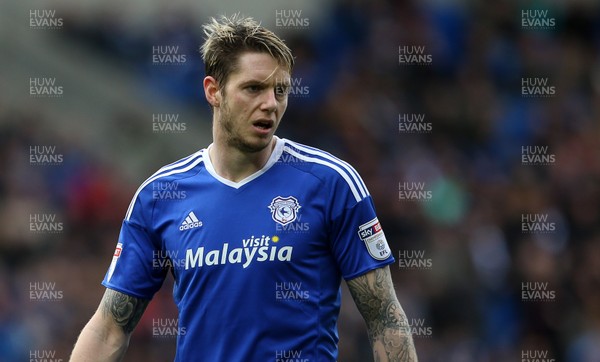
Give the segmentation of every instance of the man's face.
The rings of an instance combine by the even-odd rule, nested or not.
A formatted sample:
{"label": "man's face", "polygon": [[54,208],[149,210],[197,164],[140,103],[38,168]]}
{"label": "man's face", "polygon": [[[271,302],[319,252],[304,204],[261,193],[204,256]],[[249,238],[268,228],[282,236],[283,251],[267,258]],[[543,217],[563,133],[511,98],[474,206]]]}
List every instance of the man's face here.
{"label": "man's face", "polygon": [[219,115],[216,120],[216,126],[221,128],[221,134],[226,144],[245,152],[257,152],[262,150],[270,144],[274,133],[287,107],[287,89],[290,83],[290,74],[278,64],[275,58],[266,53],[248,52],[239,56],[236,70],[229,75],[225,88],[221,90],[222,101],[219,108]]}

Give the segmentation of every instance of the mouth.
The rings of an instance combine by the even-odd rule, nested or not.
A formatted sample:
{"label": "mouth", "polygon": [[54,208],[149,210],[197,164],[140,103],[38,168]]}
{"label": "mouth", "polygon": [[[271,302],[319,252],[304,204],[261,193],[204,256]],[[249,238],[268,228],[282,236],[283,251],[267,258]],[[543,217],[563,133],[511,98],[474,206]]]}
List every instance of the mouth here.
{"label": "mouth", "polygon": [[271,120],[265,119],[260,119],[262,120],[257,120],[252,123],[253,127],[259,130],[264,132],[269,131],[273,128],[274,124],[275,123]]}

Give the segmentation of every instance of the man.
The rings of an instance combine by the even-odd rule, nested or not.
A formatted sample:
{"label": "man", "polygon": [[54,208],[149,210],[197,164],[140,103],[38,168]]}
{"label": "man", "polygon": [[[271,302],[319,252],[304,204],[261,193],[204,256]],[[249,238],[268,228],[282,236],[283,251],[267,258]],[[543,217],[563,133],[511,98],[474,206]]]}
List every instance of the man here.
{"label": "man", "polygon": [[[206,69],[203,85],[206,97],[213,111],[213,143],[195,154],[162,168],[143,183],[134,195],[123,223],[116,251],[103,283],[107,289],[98,309],[81,333],[72,354],[72,360],[119,360],[125,353],[130,336],[146,307],[170,270],[175,279],[174,298],[179,310],[179,328],[187,332],[178,336],[176,361],[284,361],[291,356],[302,361],[335,361],[337,357],[337,321],[340,303],[340,281],[344,278],[366,323],[376,361],[417,361],[416,355],[406,317],[395,295],[388,265],[394,261],[365,185],[351,166],[325,152],[273,136],[287,107],[287,95],[293,63],[291,51],[277,36],[251,19],[234,16],[213,21],[205,26],[206,40],[201,49]],[[157,197],[153,190],[167,182],[186,192],[186,197],[176,200]],[[156,267],[167,263],[171,268]]]}

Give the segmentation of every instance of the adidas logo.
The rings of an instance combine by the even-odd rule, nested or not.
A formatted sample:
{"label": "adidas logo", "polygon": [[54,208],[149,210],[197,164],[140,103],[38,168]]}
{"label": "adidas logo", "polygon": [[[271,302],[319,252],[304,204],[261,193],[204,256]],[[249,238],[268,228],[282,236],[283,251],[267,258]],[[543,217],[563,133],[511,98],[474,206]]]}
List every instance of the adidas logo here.
{"label": "adidas logo", "polygon": [[200,222],[192,210],[182,223],[179,228],[180,231],[182,231],[194,228],[201,227],[203,224],[201,220]]}

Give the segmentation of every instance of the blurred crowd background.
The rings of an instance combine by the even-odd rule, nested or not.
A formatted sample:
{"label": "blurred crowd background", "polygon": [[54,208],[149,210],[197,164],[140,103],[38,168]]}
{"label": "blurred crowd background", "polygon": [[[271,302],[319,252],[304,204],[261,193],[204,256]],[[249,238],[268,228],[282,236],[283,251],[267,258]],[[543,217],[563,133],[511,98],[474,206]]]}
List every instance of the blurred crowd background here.
{"label": "blurred crowd background", "polygon": [[[32,351],[49,350],[66,361],[78,333],[95,310],[105,289],[100,284],[109,264],[126,207],[139,184],[156,169],[210,144],[210,112],[200,87],[204,69],[197,49],[202,42],[201,26],[210,16],[242,10],[284,37],[298,59],[293,77],[306,89],[291,97],[278,135],[330,151],[354,165],[371,190],[381,223],[397,259],[402,252],[422,252],[431,267],[414,269],[391,266],[398,296],[411,321],[424,325],[414,335],[420,361],[523,361],[528,350],[548,353],[545,361],[600,362],[600,5],[593,1],[364,1],[342,0],[301,2],[259,1],[256,5],[154,1],[125,3],[86,1],[76,3],[53,1],[3,2],[0,6],[0,339],[0,361],[29,361]],[[152,325],[157,318],[176,318],[169,279],[150,305],[133,335],[126,361],[164,361],[173,359],[175,338],[153,336]],[[345,290],[340,323],[340,362],[371,361],[365,325]],[[62,97],[36,97],[29,94],[29,78],[52,77],[65,88]],[[522,78],[545,77],[556,90],[550,97],[525,97],[521,89]],[[153,63],[152,47],[176,44],[186,60],[175,65]],[[30,10],[52,9],[63,24],[54,29],[32,29]],[[64,228],[58,233],[32,231],[29,225],[32,214],[55,215]],[[399,115],[422,114],[431,127],[429,132],[406,133],[399,130]],[[555,26],[535,29],[522,27],[523,9],[545,10]],[[418,65],[399,63],[399,46],[422,46],[432,61]],[[178,114],[185,126],[177,132],[154,132],[153,114]],[[547,147],[555,162],[530,165],[522,163],[522,146]],[[523,214],[546,215],[556,228],[551,232],[523,232]],[[63,162],[43,165],[31,164],[31,146],[53,146]],[[399,196],[399,183],[422,182],[432,199],[402,200]],[[43,282],[52,283],[63,296],[52,301],[31,300],[31,289]],[[278,26],[279,10],[301,10],[309,26]],[[544,282],[554,298],[523,299],[523,283]]]}

